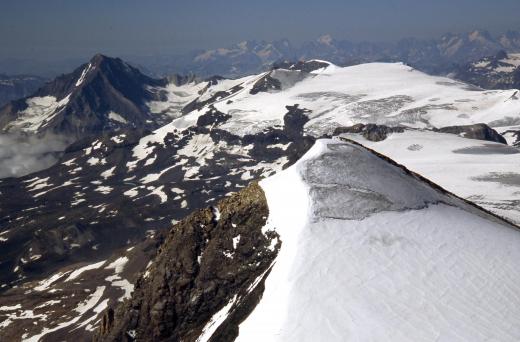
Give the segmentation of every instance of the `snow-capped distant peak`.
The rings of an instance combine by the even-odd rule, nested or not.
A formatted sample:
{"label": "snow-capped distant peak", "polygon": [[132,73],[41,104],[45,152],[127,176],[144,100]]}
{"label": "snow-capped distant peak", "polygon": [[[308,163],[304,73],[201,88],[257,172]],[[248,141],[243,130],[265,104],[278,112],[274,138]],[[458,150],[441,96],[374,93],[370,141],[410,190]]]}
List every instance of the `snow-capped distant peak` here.
{"label": "snow-capped distant peak", "polygon": [[479,30],[475,30],[475,31],[470,32],[468,36],[469,41],[478,41],[482,43],[489,41],[489,33],[480,31]]}
{"label": "snow-capped distant peak", "polygon": [[331,45],[333,41],[333,37],[329,34],[328,34],[320,36],[317,40],[317,42],[326,45]]}

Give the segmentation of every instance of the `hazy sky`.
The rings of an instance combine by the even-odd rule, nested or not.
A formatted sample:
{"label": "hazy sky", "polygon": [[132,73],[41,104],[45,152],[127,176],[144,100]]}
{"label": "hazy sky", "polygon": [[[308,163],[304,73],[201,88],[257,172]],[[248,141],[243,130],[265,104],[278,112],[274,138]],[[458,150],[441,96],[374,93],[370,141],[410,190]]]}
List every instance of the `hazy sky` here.
{"label": "hazy sky", "polygon": [[184,1],[162,0],[0,0],[0,58],[38,57],[44,58],[89,56],[95,52],[102,52],[117,55],[167,54],[195,49],[228,45],[246,39],[272,39],[287,38],[296,43],[315,38],[322,34],[329,33],[339,39],[382,41],[395,40],[407,36],[434,37],[449,31],[458,32],[481,28],[496,32],[520,28],[520,0],[301,0],[297,1],[271,0],[254,1],[242,0],[190,0]]}

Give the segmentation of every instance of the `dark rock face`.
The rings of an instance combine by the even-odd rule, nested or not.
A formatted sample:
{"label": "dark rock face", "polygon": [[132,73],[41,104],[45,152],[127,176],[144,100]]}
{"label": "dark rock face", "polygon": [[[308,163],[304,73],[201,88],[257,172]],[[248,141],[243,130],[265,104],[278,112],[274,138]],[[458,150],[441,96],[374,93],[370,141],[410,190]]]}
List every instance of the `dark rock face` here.
{"label": "dark rock face", "polygon": [[330,65],[329,63],[315,60],[307,61],[301,61],[296,62],[284,61],[273,64],[273,69],[279,69],[296,70],[308,73],[317,70],[327,67]]}
{"label": "dark rock face", "polygon": [[335,129],[333,135],[339,135],[345,133],[361,133],[365,139],[376,142],[385,140],[390,133],[400,133],[404,132],[404,127],[389,127],[384,125],[368,124],[358,124],[348,127],[339,127]]}
{"label": "dark rock face", "polygon": [[[213,94],[209,99],[200,101],[200,97],[187,104],[181,111],[184,114],[190,113],[190,112],[195,110],[199,110],[205,107],[206,105],[211,104],[221,99],[223,99],[243,89],[240,85],[238,85],[226,91],[219,91]],[[215,79],[210,82],[212,84],[218,80]],[[204,89],[200,92],[202,93],[207,89]],[[208,88],[209,86],[210,84],[208,84]]]}
{"label": "dark rock face", "polygon": [[114,319],[110,309],[105,315],[98,337],[98,341],[195,341],[201,334],[205,325],[210,321],[211,317],[228,303],[232,303],[226,319],[212,336],[211,341],[230,341],[238,336],[238,325],[252,310],[258,302],[263,290],[262,284],[254,284],[256,280],[265,279],[281,245],[277,234],[273,232],[261,233],[268,216],[268,207],[263,191],[258,185],[254,183],[245,189],[219,202],[215,207],[197,211],[173,227],[161,248],[146,277],[142,277],[138,280],[131,300],[117,308]]}
{"label": "dark rock face", "polygon": [[443,133],[447,133],[460,135],[466,138],[491,141],[500,143],[507,144],[507,142],[503,136],[493,129],[485,124],[473,124],[475,125],[457,126],[452,126],[436,129],[436,131]]}
{"label": "dark rock face", "polygon": [[225,122],[231,118],[231,116],[227,114],[220,112],[213,107],[211,107],[209,111],[205,114],[201,115],[197,120],[197,126],[206,126],[217,125]]}
{"label": "dark rock face", "polygon": [[221,76],[217,75],[214,75],[204,80],[208,82],[210,86],[215,85],[217,85],[219,81],[224,80],[225,80],[225,78]]}
{"label": "dark rock face", "polygon": [[309,110],[300,108],[298,104],[291,106],[285,106],[288,111],[284,118],[284,132],[290,137],[294,137],[303,136],[303,132],[304,126],[310,119],[304,114],[309,112]]}
{"label": "dark rock face", "polygon": [[[460,135],[466,138],[491,141],[507,144],[505,138],[493,129],[485,124],[473,124],[475,125],[455,126],[444,127],[438,129],[434,127],[433,131],[443,133],[447,133]],[[390,133],[401,133],[405,131],[406,127],[389,127],[384,125],[368,124],[358,124],[348,127],[337,127],[332,135],[338,135],[346,133],[362,134],[365,139],[376,142],[385,140]]]}
{"label": "dark rock face", "polygon": [[250,94],[254,95],[260,92],[264,92],[280,90],[282,86],[280,81],[278,79],[274,78],[268,74],[267,74],[255,83],[250,91]]}

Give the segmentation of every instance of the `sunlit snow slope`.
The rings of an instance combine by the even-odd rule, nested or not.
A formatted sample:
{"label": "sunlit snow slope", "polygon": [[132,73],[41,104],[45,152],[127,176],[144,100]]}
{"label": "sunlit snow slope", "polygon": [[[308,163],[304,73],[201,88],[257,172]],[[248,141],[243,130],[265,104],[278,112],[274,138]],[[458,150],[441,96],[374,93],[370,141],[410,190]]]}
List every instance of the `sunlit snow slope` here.
{"label": "sunlit snow slope", "polygon": [[391,158],[454,193],[480,205],[520,225],[520,150],[516,148],[497,143],[482,140],[468,139],[452,134],[437,133],[426,131],[406,131],[398,134],[391,134],[386,140],[378,142],[369,141],[357,134],[344,134],[346,138],[352,139]]}
{"label": "sunlit snow slope", "polygon": [[[356,123],[371,123],[391,125],[404,125],[414,127],[439,127],[480,123],[486,123],[494,127],[520,124],[520,101],[514,95],[517,90],[507,90],[485,91],[445,77],[430,76],[400,63],[374,63],[345,67],[340,67],[324,62],[329,66],[306,73],[295,70],[280,69],[247,78],[240,85],[241,89],[219,99],[174,121],[172,125],[181,128],[194,124],[199,116],[208,111],[208,106],[212,105],[218,110],[233,117],[222,128],[241,135],[257,132],[277,124],[282,124],[286,106],[298,104],[300,108],[305,108],[310,119],[306,126],[306,131],[314,135],[331,133],[336,126],[349,126]],[[263,82],[269,82],[280,89],[268,89],[255,94],[254,87]]]}
{"label": "sunlit snow slope", "polygon": [[378,157],[357,145],[330,140],[319,140],[313,148],[294,166],[260,183],[266,194],[270,214],[265,230],[273,230],[280,234],[282,245],[274,266],[265,283],[265,290],[259,304],[239,328],[238,341],[516,341],[520,339],[520,275],[517,271],[520,254],[520,231],[407,172],[403,169]]}

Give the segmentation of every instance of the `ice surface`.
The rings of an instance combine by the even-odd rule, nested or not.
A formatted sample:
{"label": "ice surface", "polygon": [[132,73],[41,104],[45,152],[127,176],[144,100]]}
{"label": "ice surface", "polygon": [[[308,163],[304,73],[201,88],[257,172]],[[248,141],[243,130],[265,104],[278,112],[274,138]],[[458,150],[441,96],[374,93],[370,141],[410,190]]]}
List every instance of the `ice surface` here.
{"label": "ice surface", "polygon": [[369,141],[357,134],[348,134],[343,136],[354,140],[391,158],[411,169],[459,196],[466,198],[501,216],[520,224],[520,184],[500,180],[507,176],[510,180],[512,175],[520,176],[520,150],[501,144],[486,141],[462,138],[456,135],[430,132],[426,131],[405,131],[404,133],[392,134],[387,139],[380,142]]}

